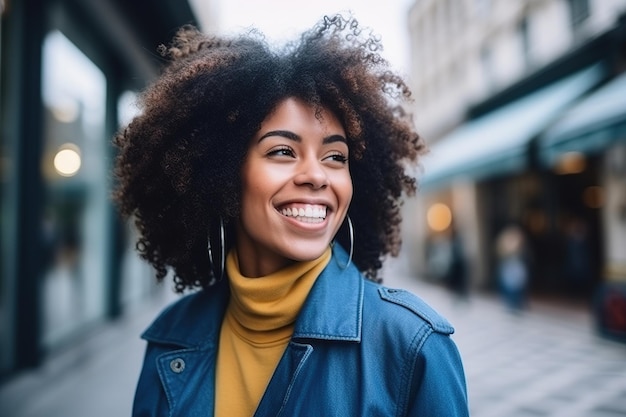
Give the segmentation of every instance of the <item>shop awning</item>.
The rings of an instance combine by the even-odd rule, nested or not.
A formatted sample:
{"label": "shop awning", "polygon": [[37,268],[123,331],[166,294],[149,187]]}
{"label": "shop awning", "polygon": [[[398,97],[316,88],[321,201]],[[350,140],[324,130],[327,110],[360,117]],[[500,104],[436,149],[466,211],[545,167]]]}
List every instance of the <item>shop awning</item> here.
{"label": "shop awning", "polygon": [[527,95],[488,114],[469,121],[431,146],[430,153],[423,157],[423,174],[419,181],[422,189],[430,189],[445,185],[459,177],[477,180],[491,176],[520,171],[528,165],[528,143],[542,132],[576,100],[599,82],[603,74],[602,66],[598,64],[576,73]]}
{"label": "shop awning", "polygon": [[542,162],[549,166],[553,165],[560,154],[572,151],[591,153],[604,149],[614,141],[626,141],[626,72],[605,84],[573,106],[551,127],[542,135],[539,141],[539,152]]}

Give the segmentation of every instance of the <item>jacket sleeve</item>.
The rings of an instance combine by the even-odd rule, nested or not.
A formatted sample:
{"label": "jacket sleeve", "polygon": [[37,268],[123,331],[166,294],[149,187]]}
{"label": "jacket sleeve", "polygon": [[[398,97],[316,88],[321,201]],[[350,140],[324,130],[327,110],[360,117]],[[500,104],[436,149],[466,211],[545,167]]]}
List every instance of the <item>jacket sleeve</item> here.
{"label": "jacket sleeve", "polygon": [[423,417],[469,417],[469,412],[465,376],[459,352],[453,340],[446,334],[433,332],[425,341],[418,353],[414,363],[412,391],[410,395],[407,413],[408,416]]}

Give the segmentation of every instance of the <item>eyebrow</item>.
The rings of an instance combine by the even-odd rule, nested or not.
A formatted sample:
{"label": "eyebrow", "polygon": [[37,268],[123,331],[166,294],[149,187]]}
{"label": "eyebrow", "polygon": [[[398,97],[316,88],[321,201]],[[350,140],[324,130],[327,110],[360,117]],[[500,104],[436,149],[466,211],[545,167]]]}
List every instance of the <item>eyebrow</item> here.
{"label": "eyebrow", "polygon": [[[258,142],[260,142],[264,139],[268,137],[274,136],[278,136],[286,138],[292,140],[296,142],[301,142],[302,138],[298,135],[290,131],[282,130],[274,130],[266,133],[259,138]],[[347,144],[347,139],[343,136],[338,134],[334,134],[323,138],[323,144],[328,144],[336,142],[342,142]]]}

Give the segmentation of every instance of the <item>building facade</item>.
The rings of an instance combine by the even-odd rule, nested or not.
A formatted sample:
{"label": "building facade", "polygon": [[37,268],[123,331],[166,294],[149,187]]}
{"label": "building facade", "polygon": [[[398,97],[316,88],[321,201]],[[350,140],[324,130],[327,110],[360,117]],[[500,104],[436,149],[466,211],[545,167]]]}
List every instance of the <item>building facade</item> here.
{"label": "building facade", "polygon": [[418,174],[422,182],[419,198],[406,204],[405,215],[410,225],[404,237],[405,250],[411,254],[408,267],[414,274],[441,280],[450,254],[450,235],[458,235],[462,242],[472,288],[498,289],[498,234],[511,224],[521,228],[526,240],[530,292],[588,299],[605,283],[626,281],[626,100],[625,74],[626,64],[626,0],[526,0],[514,2],[503,0],[418,0],[408,12],[411,43],[411,82],[415,95],[414,118],[430,149]]}
{"label": "building facade", "polygon": [[152,271],[134,252],[133,228],[119,219],[110,197],[112,186],[111,169],[114,157],[111,139],[122,124],[132,117],[134,96],[159,72],[162,62],[157,53],[158,45],[167,43],[180,25],[196,22],[194,11],[186,1],[164,0],[149,1],[145,0],[6,0],[1,2],[0,155],[1,202],[0,277],[0,377],[7,377],[20,369],[38,366],[48,355],[81,338],[99,323],[116,318],[153,294],[155,290]]}

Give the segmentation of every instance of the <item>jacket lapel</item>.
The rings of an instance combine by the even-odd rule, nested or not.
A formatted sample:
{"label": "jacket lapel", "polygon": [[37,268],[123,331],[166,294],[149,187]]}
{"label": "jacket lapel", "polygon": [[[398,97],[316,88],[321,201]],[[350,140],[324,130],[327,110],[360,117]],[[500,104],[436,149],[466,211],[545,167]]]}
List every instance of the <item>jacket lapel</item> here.
{"label": "jacket lapel", "polygon": [[158,372],[170,409],[170,415],[183,415],[187,417],[203,417],[212,416],[214,411],[215,379],[215,368],[221,323],[229,297],[228,284],[225,280],[211,292],[201,291],[183,298],[176,303],[176,308],[167,308],[160,316],[142,335],[144,339],[164,346],[179,347],[174,350],[168,349],[157,357],[156,364]]}
{"label": "jacket lapel", "polygon": [[157,362],[158,372],[170,406],[170,415],[174,416],[199,417],[213,416],[214,404],[214,392],[216,349],[202,350],[190,349],[170,352],[159,356]]}
{"label": "jacket lapel", "polygon": [[280,416],[287,401],[292,388],[301,370],[306,369],[305,364],[307,359],[313,351],[313,347],[309,345],[290,342],[276,369],[268,386],[254,415],[255,417],[268,416]]}
{"label": "jacket lapel", "polygon": [[364,283],[359,271],[352,265],[345,269],[340,268],[338,262],[345,266],[348,255],[336,244],[330,262],[316,281],[297,319],[293,336],[273,375],[254,416],[280,416],[292,393],[292,389],[299,375],[308,372],[307,361],[314,353],[313,340],[331,340],[349,342],[361,342],[361,332]]}
{"label": "jacket lapel", "polygon": [[313,287],[296,322],[293,339],[310,339],[337,340],[360,342],[361,338],[361,332],[364,284],[362,276],[353,264],[343,270],[339,265],[347,264],[347,256],[344,250],[337,243],[333,249],[333,256]]}

